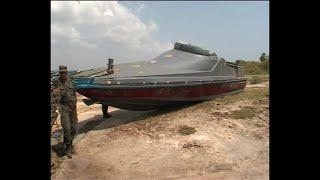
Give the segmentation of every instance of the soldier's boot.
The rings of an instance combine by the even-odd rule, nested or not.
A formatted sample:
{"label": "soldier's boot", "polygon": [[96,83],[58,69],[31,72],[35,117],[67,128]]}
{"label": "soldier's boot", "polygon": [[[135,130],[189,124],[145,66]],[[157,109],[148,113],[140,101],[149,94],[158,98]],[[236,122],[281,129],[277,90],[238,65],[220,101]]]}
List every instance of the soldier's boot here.
{"label": "soldier's boot", "polygon": [[108,118],[113,117],[108,113],[107,113],[102,117],[104,118]]}
{"label": "soldier's boot", "polygon": [[72,145],[71,144],[67,144],[69,145],[66,145],[66,152],[65,152],[67,157],[71,159],[72,157],[72,152],[71,154],[72,149]]}

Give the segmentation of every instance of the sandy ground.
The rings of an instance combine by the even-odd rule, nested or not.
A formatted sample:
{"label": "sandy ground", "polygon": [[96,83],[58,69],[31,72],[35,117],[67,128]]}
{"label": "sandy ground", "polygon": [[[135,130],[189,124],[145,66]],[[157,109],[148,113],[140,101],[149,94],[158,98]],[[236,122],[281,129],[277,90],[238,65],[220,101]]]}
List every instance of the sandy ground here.
{"label": "sandy ground", "polygon": [[[79,100],[78,107],[79,131],[75,141],[75,146],[78,154],[69,159],[62,155],[62,128],[55,126],[52,132],[52,179],[163,179],[269,179],[269,98],[259,99],[257,104],[254,100],[246,99],[225,105],[216,103],[214,107],[208,111],[200,108],[202,104],[169,110],[153,111],[128,111],[110,107],[111,118],[103,120],[100,105],[85,106],[81,101],[82,96],[78,96]],[[251,118],[238,119],[231,117],[232,113],[245,107],[251,107],[255,109],[256,114]],[[254,85],[249,85],[245,88],[268,88],[268,82]],[[194,130],[189,134],[180,132],[184,129]]]}

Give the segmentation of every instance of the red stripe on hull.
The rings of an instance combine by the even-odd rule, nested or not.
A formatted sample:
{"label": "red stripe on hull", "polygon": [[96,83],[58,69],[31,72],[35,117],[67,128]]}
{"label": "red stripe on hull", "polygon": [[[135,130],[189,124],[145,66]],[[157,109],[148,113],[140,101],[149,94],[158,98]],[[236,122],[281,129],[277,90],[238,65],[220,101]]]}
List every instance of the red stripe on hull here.
{"label": "red stripe on hull", "polygon": [[106,101],[114,100],[135,99],[146,99],[172,101],[184,99],[185,102],[189,99],[195,99],[203,97],[208,97],[244,89],[246,85],[246,81],[242,82],[236,82],[216,84],[205,84],[197,86],[175,87],[144,88],[134,89],[78,89],[77,91],[88,98],[93,100]]}

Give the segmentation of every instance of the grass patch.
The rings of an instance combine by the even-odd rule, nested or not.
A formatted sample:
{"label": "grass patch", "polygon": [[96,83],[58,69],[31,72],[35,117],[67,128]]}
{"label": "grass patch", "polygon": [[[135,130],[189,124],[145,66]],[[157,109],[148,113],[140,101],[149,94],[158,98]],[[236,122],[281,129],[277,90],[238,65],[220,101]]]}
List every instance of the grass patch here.
{"label": "grass patch", "polygon": [[267,62],[268,63],[263,63],[256,61],[240,61],[239,64],[244,67],[244,70],[245,74],[249,75],[250,73],[250,75],[259,74],[268,74],[269,72],[269,63]]}
{"label": "grass patch", "polygon": [[249,106],[246,106],[244,107],[239,110],[232,111],[230,116],[233,118],[238,119],[242,119],[253,118],[257,113],[257,109],[253,107]]}
{"label": "grass patch", "polygon": [[247,88],[249,89],[245,89],[245,91],[234,95],[228,96],[221,98],[216,99],[211,101],[206,101],[196,105],[191,108],[197,109],[201,109],[207,112],[212,112],[213,109],[217,109],[218,108],[222,105],[230,104],[238,101],[251,100],[253,100],[253,102],[258,101],[265,100],[263,99],[269,98],[269,88],[261,88],[257,89],[251,88]]}
{"label": "grass patch", "polygon": [[248,82],[252,83],[250,84],[255,84],[263,82],[265,82],[269,81],[269,75],[246,75]]}
{"label": "grass patch", "polygon": [[245,91],[241,93],[236,94],[231,96],[227,96],[223,98],[218,98],[220,99],[215,100],[215,102],[219,102],[228,104],[231,103],[238,101],[249,99],[252,100],[257,100],[262,99],[268,97],[269,97],[269,88],[264,88],[262,89],[245,89]]}
{"label": "grass patch", "polygon": [[179,134],[184,135],[189,135],[195,133],[196,131],[194,127],[184,126],[179,127],[179,131],[178,129]]}
{"label": "grass patch", "polygon": [[250,84],[256,84],[264,82],[261,80],[263,79],[258,76],[253,76],[251,80],[249,80]]}

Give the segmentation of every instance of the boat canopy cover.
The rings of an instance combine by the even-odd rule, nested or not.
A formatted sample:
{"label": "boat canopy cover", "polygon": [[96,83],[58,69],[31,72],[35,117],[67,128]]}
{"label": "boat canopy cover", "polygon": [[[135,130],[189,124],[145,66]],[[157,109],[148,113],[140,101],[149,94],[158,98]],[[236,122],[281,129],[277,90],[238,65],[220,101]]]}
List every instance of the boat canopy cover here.
{"label": "boat canopy cover", "polygon": [[113,65],[114,74],[107,73],[108,66],[100,67],[83,71],[79,73],[73,75],[72,77],[77,78],[93,78],[97,79],[104,78],[110,79],[119,78],[131,78],[135,77],[139,78],[155,76],[171,76],[169,77],[178,76],[236,76],[237,72],[237,66],[232,63],[227,63],[223,58],[219,58],[215,53],[210,54],[209,50],[205,50],[199,47],[191,45],[188,45],[176,42],[173,49],[166,51],[158,56],[152,59],[145,61],[138,61],[129,63],[117,64]]}

